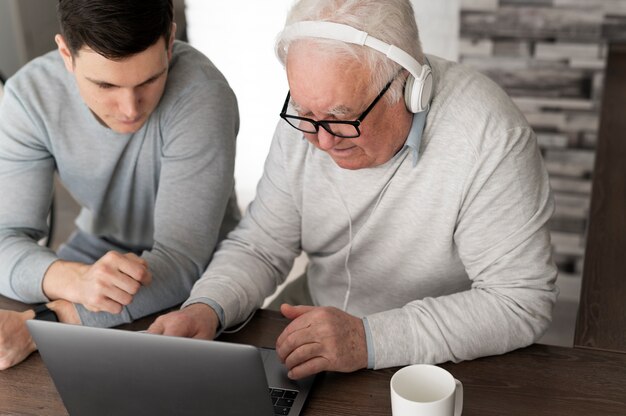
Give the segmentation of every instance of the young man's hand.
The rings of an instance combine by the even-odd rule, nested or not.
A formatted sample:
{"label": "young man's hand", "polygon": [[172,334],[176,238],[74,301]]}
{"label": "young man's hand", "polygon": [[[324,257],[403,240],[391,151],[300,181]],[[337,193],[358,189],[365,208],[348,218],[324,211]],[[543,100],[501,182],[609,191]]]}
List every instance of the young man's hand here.
{"label": "young man's hand", "polygon": [[36,349],[25,322],[34,317],[34,311],[30,310],[19,312],[4,310],[0,310],[0,370],[4,370],[17,364],[22,361],[31,353]]}
{"label": "young man's hand", "polygon": [[49,299],[61,299],[81,304],[87,309],[94,312],[108,312],[116,314],[121,312],[123,307],[130,304],[141,287],[151,283],[152,275],[145,260],[132,253],[122,254],[114,251],[110,251],[92,265],[58,260],[50,266],[44,277],[43,284],[43,291]]}
{"label": "young man's hand", "polygon": [[[29,333],[26,321],[35,317],[33,309],[22,312],[18,312],[6,310],[0,310],[0,371],[9,368],[21,362],[37,348]],[[60,322],[79,324],[80,320],[74,305],[72,303],[62,300],[57,300],[48,303],[47,306],[56,313]]]}

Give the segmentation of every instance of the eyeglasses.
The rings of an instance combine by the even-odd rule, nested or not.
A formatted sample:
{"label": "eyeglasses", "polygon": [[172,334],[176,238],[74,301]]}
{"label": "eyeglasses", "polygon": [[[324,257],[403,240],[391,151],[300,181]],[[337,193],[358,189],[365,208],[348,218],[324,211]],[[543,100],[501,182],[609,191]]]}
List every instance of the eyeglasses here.
{"label": "eyeglasses", "polygon": [[290,91],[288,93],[279,116],[296,129],[303,132],[313,134],[318,134],[320,126],[329,133],[337,137],[344,138],[358,138],[361,134],[359,127],[365,118],[390,87],[397,76],[397,73],[385,86],[373,101],[359,117],[355,121],[332,120],[315,120],[308,118],[286,114],[290,97]]}

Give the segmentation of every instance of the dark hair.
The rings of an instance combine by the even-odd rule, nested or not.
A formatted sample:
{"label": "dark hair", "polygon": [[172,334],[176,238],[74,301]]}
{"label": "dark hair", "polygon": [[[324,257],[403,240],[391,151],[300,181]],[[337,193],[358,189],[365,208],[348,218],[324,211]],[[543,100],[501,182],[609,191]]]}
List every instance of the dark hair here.
{"label": "dark hair", "polygon": [[141,52],[153,45],[162,37],[168,42],[170,37],[173,19],[173,0],[59,0],[57,12],[62,34],[72,55],[75,56],[83,46],[87,46],[101,55],[109,59],[121,59]]}

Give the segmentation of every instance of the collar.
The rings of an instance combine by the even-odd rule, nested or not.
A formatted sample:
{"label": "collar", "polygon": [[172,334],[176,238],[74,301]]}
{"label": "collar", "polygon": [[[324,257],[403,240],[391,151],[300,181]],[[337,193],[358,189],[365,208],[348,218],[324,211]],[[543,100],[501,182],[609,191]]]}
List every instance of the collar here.
{"label": "collar", "polygon": [[413,168],[417,165],[419,158],[419,150],[421,142],[426,121],[426,118],[429,111],[429,106],[426,110],[415,114],[413,116],[412,124],[407,138],[404,146],[409,148],[412,154],[413,158]]}
{"label": "collar", "polygon": [[[419,157],[419,150],[426,121],[427,115],[430,109],[430,102],[426,110],[419,113],[414,114],[411,128],[404,146],[408,147],[410,149],[413,156],[413,168],[417,165]],[[427,56],[424,57],[426,64],[430,66],[430,62]]]}

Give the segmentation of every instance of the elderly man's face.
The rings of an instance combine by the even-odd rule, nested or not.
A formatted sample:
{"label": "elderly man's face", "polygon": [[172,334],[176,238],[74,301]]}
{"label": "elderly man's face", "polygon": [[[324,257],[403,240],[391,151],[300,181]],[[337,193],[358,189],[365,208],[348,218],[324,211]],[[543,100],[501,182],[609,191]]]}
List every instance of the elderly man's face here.
{"label": "elderly man's face", "polygon": [[[287,73],[293,105],[299,116],[310,118],[316,120],[356,120],[378,94],[369,88],[370,74],[358,61],[326,56],[304,41],[291,45],[286,63]],[[303,133],[306,139],[319,149],[328,153],[338,166],[347,169],[360,169],[380,165],[391,159],[405,143],[412,119],[402,100],[390,107],[384,96],[370,112],[360,126],[361,136],[352,139],[335,137],[320,127],[317,134]]]}

